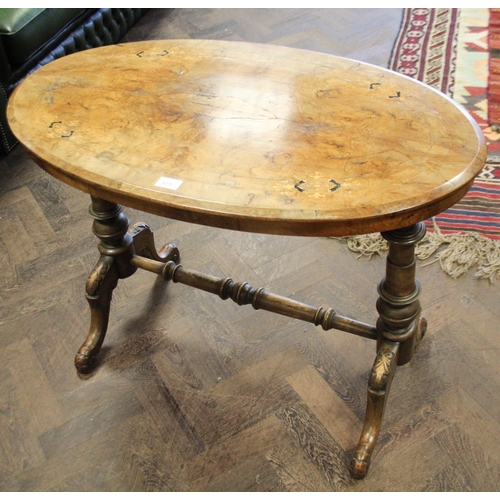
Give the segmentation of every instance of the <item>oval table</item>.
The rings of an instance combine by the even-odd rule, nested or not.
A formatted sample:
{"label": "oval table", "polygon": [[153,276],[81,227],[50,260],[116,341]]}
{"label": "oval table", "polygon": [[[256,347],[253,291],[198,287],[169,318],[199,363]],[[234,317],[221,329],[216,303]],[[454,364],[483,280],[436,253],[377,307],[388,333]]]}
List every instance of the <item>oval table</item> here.
{"label": "oval table", "polygon": [[[444,95],[417,81],[376,66],[329,55],[270,45],[204,40],[165,40],[130,43],[87,50],[57,60],[32,73],[16,90],[8,103],[8,119],[12,130],[36,163],[54,177],[91,195],[91,215],[101,257],[87,280],[86,290],[91,312],[91,328],[74,361],[79,372],[90,371],[106,334],[112,292],[119,282],[140,268],[232,300],[313,323],[327,330],[335,328],[376,340],[376,358],[369,378],[366,416],[360,441],[350,465],[353,478],[365,477],[378,435],[395,367],[409,362],[427,324],[420,314],[420,284],[415,278],[415,245],[425,234],[424,220],[449,208],[464,196],[486,161],[486,146],[481,131],[465,110]],[[172,243],[156,251],[152,231],[143,222],[130,227],[122,206],[193,223],[241,231],[298,236],[341,236],[380,232],[389,242],[386,273],[378,288],[378,324],[370,325],[338,314],[333,308],[314,307],[226,278],[219,279],[179,266],[179,251]]]}

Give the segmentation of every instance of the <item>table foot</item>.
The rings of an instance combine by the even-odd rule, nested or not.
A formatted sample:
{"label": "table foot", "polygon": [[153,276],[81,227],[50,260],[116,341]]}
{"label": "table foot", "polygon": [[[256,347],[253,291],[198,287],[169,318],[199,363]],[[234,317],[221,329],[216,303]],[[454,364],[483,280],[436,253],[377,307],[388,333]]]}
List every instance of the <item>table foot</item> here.
{"label": "table foot", "polygon": [[417,344],[422,340],[425,335],[427,328],[427,321],[424,317],[420,317],[419,319],[417,333],[417,339],[416,337]]}
{"label": "table foot", "polygon": [[370,460],[376,444],[380,430],[383,416],[389,393],[391,383],[395,373],[397,365],[397,357],[400,344],[387,341],[384,341],[377,354],[372,370],[369,381],[367,393],[367,404],[365,420],[359,443],[350,464],[352,478],[361,479],[366,476],[370,465]]}
{"label": "table foot", "polygon": [[114,257],[106,256],[101,256],[96,266],[89,276],[86,286],[86,296],[90,307],[91,315],[91,324],[89,332],[85,341],[76,355],[75,360],[75,365],[78,372],[83,374],[90,372],[94,365],[96,357],[103,343],[107,330],[112,292],[117,285],[119,279],[115,263]]}

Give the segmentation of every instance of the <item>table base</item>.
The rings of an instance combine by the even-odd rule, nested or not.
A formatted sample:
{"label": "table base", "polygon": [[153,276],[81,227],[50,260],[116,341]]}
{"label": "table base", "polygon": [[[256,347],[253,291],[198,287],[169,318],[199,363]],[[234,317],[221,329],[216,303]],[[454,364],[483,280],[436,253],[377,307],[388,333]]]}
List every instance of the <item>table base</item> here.
{"label": "table base", "polygon": [[91,326],[86,339],[76,355],[75,365],[79,373],[88,373],[92,368],[105,337],[107,330],[112,293],[119,280],[131,276],[139,268],[156,273],[166,280],[178,282],[219,295],[224,300],[230,298],[239,305],[250,304],[256,309],[263,309],[279,314],[321,325],[324,330],[337,329],[375,340],[377,344],[376,358],[368,381],[366,416],[358,446],[351,461],[350,472],[354,478],[361,479],[366,476],[379,433],[390,387],[397,365],[403,365],[411,360],[416,346],[426,332],[426,320],[420,316],[420,284],[415,278],[415,244],[425,235],[425,226],[423,222],[408,227],[382,233],[383,237],[390,243],[386,266],[386,274],[378,286],[379,297],[376,306],[379,316],[376,326],[369,325],[348,317],[342,316],[331,308],[314,307],[268,292],[262,288],[255,289],[246,282],[236,283],[230,278],[221,279],[185,269],[178,263],[181,255],[174,244],[165,245],[160,251],[156,252],[153,233],[144,222],[131,226],[120,205],[93,197],[90,213],[94,219],[93,232],[100,240],[98,246],[101,255],[86,284],[86,296],[91,310]]}

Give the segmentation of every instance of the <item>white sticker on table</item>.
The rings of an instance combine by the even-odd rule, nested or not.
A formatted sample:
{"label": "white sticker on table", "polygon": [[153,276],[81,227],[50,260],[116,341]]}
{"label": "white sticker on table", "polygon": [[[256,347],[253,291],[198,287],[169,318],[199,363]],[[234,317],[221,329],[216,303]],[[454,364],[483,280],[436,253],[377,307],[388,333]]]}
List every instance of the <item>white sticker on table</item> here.
{"label": "white sticker on table", "polygon": [[180,187],[183,182],[184,181],[176,179],[165,177],[161,177],[155,184],[155,186],[168,189],[176,190]]}

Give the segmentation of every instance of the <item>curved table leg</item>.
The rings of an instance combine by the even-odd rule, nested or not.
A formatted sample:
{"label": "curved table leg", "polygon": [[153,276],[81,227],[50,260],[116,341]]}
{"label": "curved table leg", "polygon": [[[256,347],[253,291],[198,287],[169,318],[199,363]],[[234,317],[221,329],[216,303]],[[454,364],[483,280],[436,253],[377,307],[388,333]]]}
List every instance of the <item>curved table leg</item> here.
{"label": "curved table leg", "polygon": [[179,261],[179,251],[174,244],[165,245],[158,253],[155,248],[153,233],[145,223],[139,223],[129,228],[129,221],[120,205],[97,198],[92,196],[92,204],[90,208],[90,214],[94,218],[93,229],[94,234],[99,238],[98,248],[102,256],[87,280],[86,289],[86,294],[91,313],[91,326],[86,339],[75,357],[75,365],[79,373],[88,373],[95,363],[96,357],[102,345],[107,331],[112,293],[119,280],[129,277],[136,271],[136,267],[131,264],[131,258],[135,254],[150,258],[162,262]]}
{"label": "curved table leg", "polygon": [[85,341],[76,355],[75,360],[75,365],[79,373],[88,373],[92,368],[95,362],[96,357],[103,343],[107,330],[112,292],[116,286],[119,278],[113,257],[107,256],[101,256],[95,268],[89,276],[86,286],[86,294],[91,313],[91,324],[89,332]]}
{"label": "curved table leg", "polygon": [[86,294],[91,313],[91,326],[86,339],[75,357],[75,365],[78,373],[88,373],[95,362],[96,357],[102,345],[107,330],[112,292],[117,285],[118,279],[127,277],[133,274],[137,269],[129,263],[133,252],[132,236],[128,234],[129,220],[123,212],[123,207],[115,203],[91,196],[92,202],[89,211],[94,220],[93,225],[93,231],[99,240],[98,247],[101,256],[97,264],[87,280],[86,289]]}
{"label": "curved table leg", "polygon": [[367,409],[361,437],[357,449],[351,462],[351,475],[355,478],[360,479],[366,476],[370,461],[378,436],[391,383],[397,365],[403,365],[411,360],[416,346],[425,334],[427,323],[425,319],[420,316],[421,310],[419,299],[421,288],[415,277],[416,260],[415,255],[415,244],[425,235],[425,226],[423,222],[408,227],[382,233],[383,237],[389,242],[389,251],[386,264],[386,273],[378,288],[379,298],[377,302],[379,317],[377,324],[378,337],[377,341],[378,349],[368,386]]}
{"label": "curved table leg", "polygon": [[368,471],[371,456],[374,450],[380,430],[382,420],[389,393],[391,383],[395,373],[397,365],[397,357],[399,348],[399,344],[394,342],[384,341],[378,352],[372,370],[369,381],[367,393],[367,404],[365,420],[360,440],[351,462],[351,475],[356,479],[361,479],[365,477]]}

